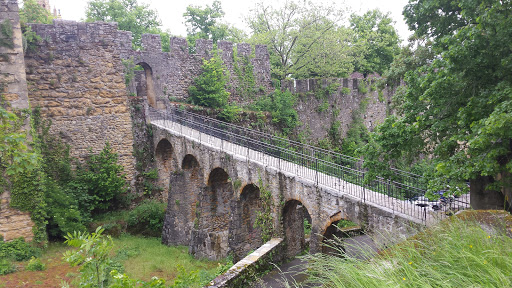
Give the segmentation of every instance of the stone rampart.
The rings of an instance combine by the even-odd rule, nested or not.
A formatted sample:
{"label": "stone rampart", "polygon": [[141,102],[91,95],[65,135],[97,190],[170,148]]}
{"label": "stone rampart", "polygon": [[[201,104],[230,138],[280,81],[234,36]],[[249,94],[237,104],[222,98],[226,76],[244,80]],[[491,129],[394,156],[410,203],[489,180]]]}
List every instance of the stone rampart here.
{"label": "stone rampart", "polygon": [[[322,139],[327,138],[331,123],[335,121],[340,121],[341,137],[345,136],[353,120],[353,112],[361,108],[362,100],[366,106],[366,108],[361,116],[366,127],[371,131],[379,124],[383,122],[389,112],[389,105],[394,91],[390,88],[379,90],[376,85],[377,79],[374,75],[365,79],[361,73],[355,73],[349,78],[315,79],[287,80],[283,81],[280,87],[284,90],[288,89],[293,93],[298,95],[296,106],[299,117],[299,121],[303,124],[299,130],[308,135],[310,139]],[[330,94],[327,90],[331,90]]]}
{"label": "stone rampart", "polygon": [[70,145],[72,156],[82,159],[91,153],[99,153],[107,141],[120,158],[120,163],[124,166],[128,180],[132,180],[134,174],[133,141],[132,126],[122,63],[120,56],[117,23],[79,23],[71,21],[55,20],[53,25],[32,24],[32,28],[42,39],[34,50],[26,53],[25,60],[31,107],[41,107],[42,116],[52,120],[51,132],[58,135]]}
{"label": "stone rampart", "polygon": [[[18,4],[16,0],[0,0],[0,24],[2,27],[1,31],[8,31],[10,35],[5,35],[0,31],[0,68],[0,96],[1,104],[5,104],[6,108],[16,110],[28,108],[27,87],[25,73],[21,31],[18,10]],[[32,240],[33,236],[32,229],[34,225],[29,214],[10,208],[10,195],[9,191],[5,191],[0,196],[0,236],[6,241],[21,237],[28,241]],[[28,130],[28,124],[24,127]]]}
{"label": "stone rampart", "polygon": [[[170,52],[162,52],[160,35],[143,34],[142,39],[143,51],[135,51],[131,49],[131,32],[118,31],[118,43],[122,58],[127,59],[133,59],[134,64],[140,64],[146,71],[146,77],[142,80],[153,83],[147,86],[150,105],[159,108],[169,107],[170,103],[169,99],[174,100],[184,100],[188,98],[188,87],[192,85],[194,80],[201,72],[202,59],[210,59],[213,55],[213,44],[211,40],[200,39],[196,40],[195,53],[191,55],[186,39],[173,36],[170,40]],[[228,90],[231,94],[230,101],[243,102],[250,101],[243,88],[251,85],[256,94],[263,94],[272,90],[270,75],[270,62],[268,52],[265,45],[256,45],[253,52],[253,47],[245,43],[235,44],[225,41],[218,41],[217,46],[219,56],[223,61],[229,75]],[[247,73],[254,79],[254,83],[249,85],[246,78]],[[244,72],[249,62],[252,67],[252,71]],[[154,104],[150,103],[154,96]]]}

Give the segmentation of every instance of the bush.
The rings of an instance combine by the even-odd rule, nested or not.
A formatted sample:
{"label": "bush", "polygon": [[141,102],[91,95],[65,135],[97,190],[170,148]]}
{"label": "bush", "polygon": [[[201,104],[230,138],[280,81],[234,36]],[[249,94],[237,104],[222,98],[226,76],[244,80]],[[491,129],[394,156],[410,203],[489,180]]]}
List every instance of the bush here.
{"label": "bush", "polygon": [[272,94],[259,98],[252,106],[251,108],[258,111],[266,111],[271,113],[273,122],[279,124],[284,134],[288,134],[299,124],[297,111],[295,110],[294,106],[296,99],[294,95],[288,90],[283,92],[279,90],[275,90]]}
{"label": "bush", "polygon": [[226,91],[225,87],[228,78],[224,71],[222,61],[216,53],[210,60],[203,59],[202,72],[198,77],[194,79],[194,85],[189,87],[189,94],[194,104],[214,108],[221,108],[227,105],[230,93]]}
{"label": "bush", "polygon": [[166,204],[158,201],[152,200],[145,200],[139,205],[129,213],[128,220],[127,219],[128,230],[133,233],[156,237],[160,236],[162,231],[165,214]]}
{"label": "bush", "polygon": [[4,275],[15,272],[16,271],[16,267],[10,260],[0,257],[0,275]]}
{"label": "bush", "polygon": [[236,105],[229,105],[224,107],[224,108],[217,116],[218,119],[223,121],[230,122],[235,122],[239,121],[241,109]]}
{"label": "bush", "polygon": [[0,259],[10,259],[18,261],[24,261],[30,259],[31,257],[40,255],[40,249],[32,246],[28,243],[21,237],[9,242],[0,242]]}
{"label": "bush", "polygon": [[25,269],[25,270],[30,271],[43,271],[47,268],[46,267],[41,261],[39,258],[32,257],[28,263]]}
{"label": "bush", "polygon": [[86,161],[85,166],[77,169],[78,184],[86,189],[90,198],[89,206],[85,209],[96,213],[107,211],[114,206],[115,200],[123,193],[127,190],[123,166],[117,163],[118,159],[118,155],[112,151],[111,145],[107,142],[100,154],[93,155]]}

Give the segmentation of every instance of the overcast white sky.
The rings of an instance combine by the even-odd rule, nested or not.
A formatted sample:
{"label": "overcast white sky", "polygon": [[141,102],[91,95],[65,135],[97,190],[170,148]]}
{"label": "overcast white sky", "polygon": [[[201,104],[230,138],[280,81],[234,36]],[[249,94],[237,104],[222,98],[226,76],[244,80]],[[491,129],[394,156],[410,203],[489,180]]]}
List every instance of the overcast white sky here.
{"label": "overcast white sky", "polygon": [[[188,5],[196,5],[203,6],[207,4],[211,5],[214,0],[139,0],[139,3],[143,2],[149,4],[150,7],[158,11],[164,29],[168,28],[173,35],[177,35],[186,36],[186,30],[182,16]],[[332,1],[341,7],[347,7],[352,11],[361,14],[371,9],[378,8],[384,12],[390,12],[395,24],[404,45],[407,38],[411,33],[408,29],[403,19],[402,13],[403,7],[407,4],[408,0],[336,0]],[[243,19],[258,1],[254,0],[220,0],[225,13],[224,22],[235,24],[236,27],[246,29]],[[63,19],[78,21],[85,18],[85,11],[87,0],[49,0],[53,11],[54,6],[60,9]],[[277,3],[283,0],[264,0],[265,3]],[[311,0],[314,2],[318,2],[322,0]]]}

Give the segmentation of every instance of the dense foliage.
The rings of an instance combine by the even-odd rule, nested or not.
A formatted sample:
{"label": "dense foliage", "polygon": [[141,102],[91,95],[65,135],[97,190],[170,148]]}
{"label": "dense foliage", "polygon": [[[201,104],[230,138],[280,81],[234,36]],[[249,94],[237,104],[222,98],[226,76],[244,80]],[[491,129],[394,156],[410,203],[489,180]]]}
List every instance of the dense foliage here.
{"label": "dense foliage", "polygon": [[0,259],[9,259],[17,261],[23,261],[31,259],[31,257],[37,256],[41,253],[40,249],[34,247],[29,243],[25,242],[24,238],[19,238],[9,242],[0,241]]}
{"label": "dense foliage", "polygon": [[285,135],[289,133],[299,124],[297,111],[295,110],[294,105],[297,98],[289,91],[276,90],[269,95],[263,96],[257,99],[257,101],[250,107],[257,111],[266,111],[271,113],[273,122],[279,125]]}
{"label": "dense foliage", "polygon": [[[422,43],[429,46],[426,50],[434,53],[414,54],[410,57],[433,55],[427,61],[416,58],[402,63],[414,63],[405,75],[406,89],[394,97],[399,116],[389,117],[378,129],[373,138],[375,142],[369,150],[368,167],[372,169],[398,159],[406,159],[409,163],[414,162],[426,155],[430,156],[435,180],[430,183],[431,189],[466,188],[465,180],[489,183],[488,189],[500,190],[504,186],[510,187],[512,144],[512,83],[512,49],[509,44],[512,40],[512,3],[508,1],[489,0],[485,1],[437,1],[411,1],[403,10],[409,27],[414,30],[416,39],[424,39]],[[446,188],[442,183],[451,185]]]}
{"label": "dense foliage", "polygon": [[161,235],[165,216],[166,204],[155,200],[144,200],[142,203],[129,212],[127,221],[128,229],[131,233],[140,234],[157,237]]}
{"label": "dense foliage", "polygon": [[355,62],[355,71],[367,74],[376,72],[382,75],[389,67],[400,50],[399,45],[400,41],[395,29],[392,25],[393,21],[388,14],[384,14],[379,10],[375,9],[367,12],[362,15],[352,14],[350,18],[350,25],[355,35],[354,44],[359,52]]}
{"label": "dense foliage", "polygon": [[194,85],[189,87],[189,94],[194,104],[207,107],[216,108],[221,108],[227,105],[230,93],[226,91],[226,84],[228,80],[222,61],[216,53],[210,60],[203,59],[203,64],[201,67],[202,72],[198,77],[194,79]]}

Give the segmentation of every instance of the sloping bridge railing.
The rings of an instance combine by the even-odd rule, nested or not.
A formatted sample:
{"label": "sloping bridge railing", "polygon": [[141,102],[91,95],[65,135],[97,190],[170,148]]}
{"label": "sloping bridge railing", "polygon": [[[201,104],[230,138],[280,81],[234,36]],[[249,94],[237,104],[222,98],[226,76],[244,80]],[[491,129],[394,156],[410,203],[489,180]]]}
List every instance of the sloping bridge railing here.
{"label": "sloping bridge railing", "polygon": [[149,108],[149,117],[152,123],[191,137],[199,141],[250,159],[305,179],[360,199],[364,202],[368,202],[386,207],[396,213],[402,213],[418,220],[425,224],[429,224],[457,210],[469,208],[469,196],[445,199],[445,203],[437,202],[422,202],[418,204],[418,198],[426,194],[426,181],[422,176],[389,167],[392,176],[388,178],[378,177],[371,181],[365,181],[365,170],[363,166],[363,160],[276,136],[175,108],[164,110]]}

